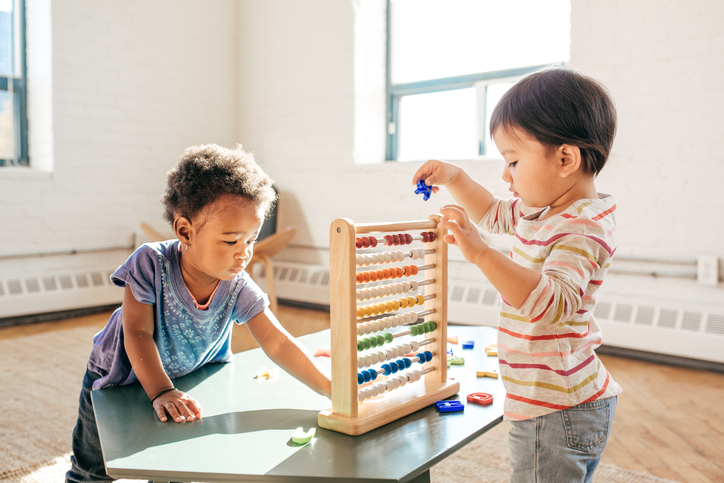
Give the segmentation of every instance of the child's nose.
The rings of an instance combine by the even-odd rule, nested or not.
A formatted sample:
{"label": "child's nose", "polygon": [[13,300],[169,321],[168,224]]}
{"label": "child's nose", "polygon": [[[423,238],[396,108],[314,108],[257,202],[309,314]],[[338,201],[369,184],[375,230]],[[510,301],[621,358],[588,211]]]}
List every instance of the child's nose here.
{"label": "child's nose", "polygon": [[511,176],[510,175],[510,171],[508,168],[508,164],[506,163],[503,170],[502,175],[502,179],[505,181],[510,183],[512,180]]}
{"label": "child's nose", "polygon": [[243,250],[242,250],[238,253],[237,253],[235,258],[240,259],[250,259],[253,253],[253,244],[246,245],[245,243]]}

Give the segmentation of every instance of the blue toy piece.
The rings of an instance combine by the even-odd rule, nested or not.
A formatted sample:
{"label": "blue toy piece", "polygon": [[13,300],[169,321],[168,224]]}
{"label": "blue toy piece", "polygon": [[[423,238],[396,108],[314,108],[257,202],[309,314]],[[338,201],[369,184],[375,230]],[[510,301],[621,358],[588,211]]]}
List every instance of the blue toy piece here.
{"label": "blue toy piece", "polygon": [[465,349],[473,349],[474,347],[474,341],[465,341],[464,343],[463,341],[462,348]]}
{"label": "blue toy piece", "polygon": [[425,184],[425,180],[421,179],[417,183],[417,187],[414,193],[417,194],[423,194],[423,200],[426,201],[430,198],[432,191],[432,187]]}
{"label": "blue toy piece", "polygon": [[435,403],[438,409],[441,413],[454,412],[464,411],[464,404],[460,401],[436,401]]}

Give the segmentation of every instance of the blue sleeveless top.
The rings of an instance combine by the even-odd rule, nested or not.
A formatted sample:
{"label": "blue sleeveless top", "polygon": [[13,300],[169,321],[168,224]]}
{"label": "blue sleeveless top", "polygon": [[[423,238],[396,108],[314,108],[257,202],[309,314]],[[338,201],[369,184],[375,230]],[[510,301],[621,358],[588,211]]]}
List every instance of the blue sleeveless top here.
{"label": "blue sleeveless top", "polygon": [[[149,243],[139,247],[111,277],[111,282],[120,287],[129,286],[137,301],[154,306],[155,329],[154,336],[164,370],[171,379],[183,376],[208,363],[229,361],[234,357],[230,349],[232,322],[243,323],[262,312],[269,303],[268,298],[244,270],[231,281],[221,280],[207,309],[202,310],[197,307],[182,278],[178,253],[179,247],[178,239],[163,242]],[[137,380],[125,350],[121,307],[112,314],[105,328],[93,337],[94,344],[87,368],[102,376],[93,383],[93,389],[116,385],[127,385]]]}

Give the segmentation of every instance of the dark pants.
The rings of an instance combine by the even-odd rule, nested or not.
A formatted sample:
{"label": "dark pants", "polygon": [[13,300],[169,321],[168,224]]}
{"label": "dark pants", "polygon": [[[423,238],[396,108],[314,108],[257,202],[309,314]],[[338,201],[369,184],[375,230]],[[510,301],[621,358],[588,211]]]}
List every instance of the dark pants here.
{"label": "dark pants", "polygon": [[92,383],[101,376],[87,369],[83,380],[83,384],[79,399],[79,408],[77,422],[73,432],[72,443],[73,454],[71,458],[72,467],[66,474],[66,482],[82,482],[113,481],[113,479],[107,476],[101,449],[91,398]]}

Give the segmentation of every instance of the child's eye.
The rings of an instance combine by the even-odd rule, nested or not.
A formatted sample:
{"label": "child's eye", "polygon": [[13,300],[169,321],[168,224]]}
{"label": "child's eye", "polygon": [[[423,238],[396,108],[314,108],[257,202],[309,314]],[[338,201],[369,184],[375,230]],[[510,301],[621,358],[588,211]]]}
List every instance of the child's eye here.
{"label": "child's eye", "polygon": [[512,162],[508,164],[508,167],[511,168],[515,167],[517,165],[517,161],[513,162]]}
{"label": "child's eye", "polygon": [[247,245],[248,244],[252,245],[257,243],[258,240],[256,239],[252,240],[247,241]]}
{"label": "child's eye", "polygon": [[224,241],[225,244],[230,245],[234,245],[238,242],[235,240],[233,241]]}

